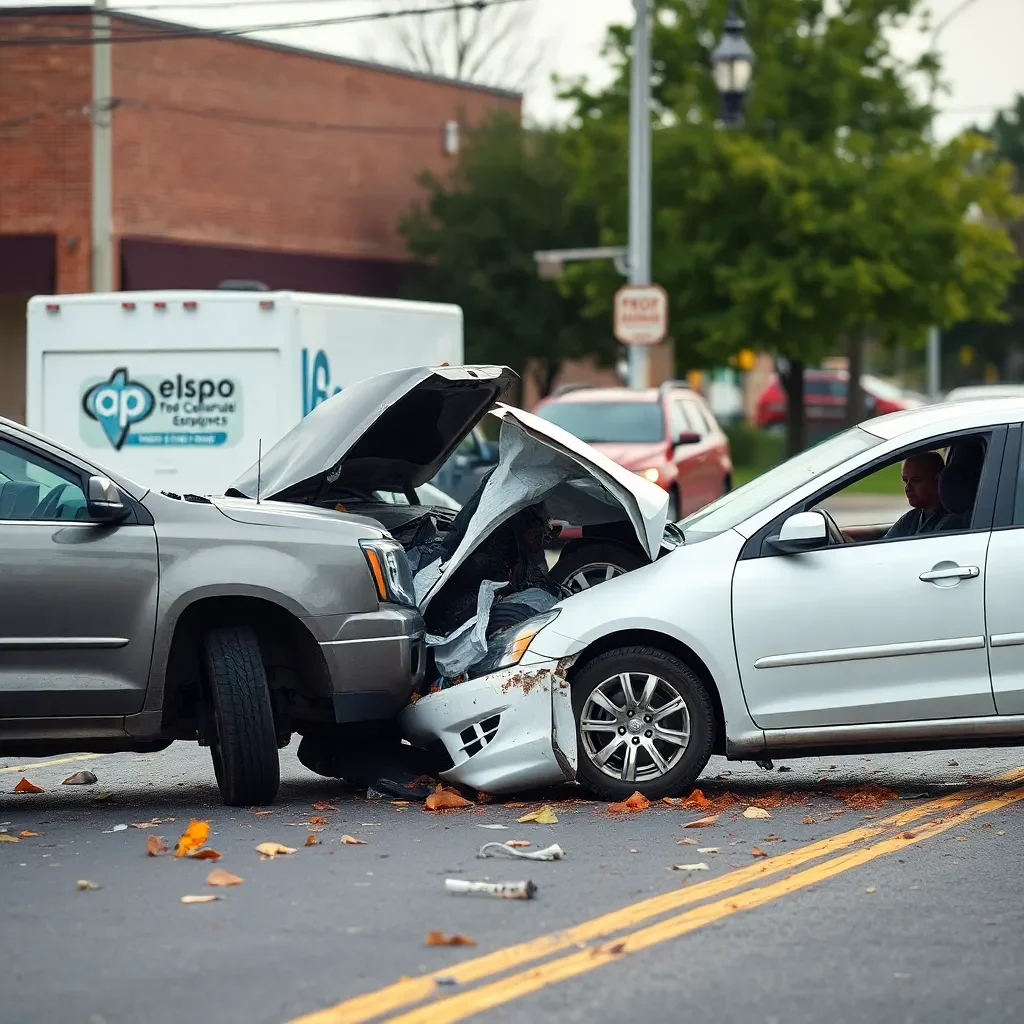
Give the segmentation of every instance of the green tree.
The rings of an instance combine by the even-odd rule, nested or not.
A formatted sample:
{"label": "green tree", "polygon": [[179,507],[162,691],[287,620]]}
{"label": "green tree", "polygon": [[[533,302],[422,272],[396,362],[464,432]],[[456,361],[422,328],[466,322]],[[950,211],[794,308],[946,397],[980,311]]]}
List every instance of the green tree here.
{"label": "green tree", "polygon": [[412,296],[458,303],[464,310],[467,356],[470,361],[507,363],[523,376],[534,371],[541,394],[548,394],[563,362],[590,354],[607,365],[615,359],[616,348],[608,329],[581,316],[582,298],[567,293],[556,283],[539,279],[533,253],[538,250],[593,245],[597,230],[594,205],[572,198],[573,176],[563,155],[564,139],[558,130],[527,130],[511,117],[502,114],[473,129],[451,175],[446,180],[428,174],[421,179],[427,196],[402,218],[400,228],[411,254],[423,264],[423,274],[412,287]]}
{"label": "green tree", "polygon": [[[937,65],[929,54],[913,66],[898,63],[887,46],[885,29],[915,12],[918,0],[782,0],[751,6],[747,34],[758,58],[744,131],[727,133],[714,125],[718,99],[707,71],[708,56],[725,14],[725,0],[696,4],[683,0],[658,0],[654,38],[654,277],[669,290],[677,361],[682,367],[723,362],[741,347],[761,347],[777,354],[789,399],[791,452],[804,447],[803,366],[817,362],[848,337],[856,340],[856,352],[868,330],[885,339],[916,338],[930,321],[947,323],[965,314],[993,317],[1013,267],[1013,255],[997,222],[964,223],[963,215],[974,203],[993,218],[1006,210],[1008,181],[1002,169],[978,166],[976,140],[962,140],[936,152],[922,141],[931,112],[917,101],[907,81],[912,72],[936,73]],[[628,51],[627,31],[614,28],[607,48],[620,73],[609,88],[595,93],[578,84],[567,92],[576,102],[578,130],[570,151],[578,173],[577,194],[598,204],[604,245],[625,238]],[[576,268],[571,282],[587,296],[589,316],[607,316],[614,284],[607,272]]]}

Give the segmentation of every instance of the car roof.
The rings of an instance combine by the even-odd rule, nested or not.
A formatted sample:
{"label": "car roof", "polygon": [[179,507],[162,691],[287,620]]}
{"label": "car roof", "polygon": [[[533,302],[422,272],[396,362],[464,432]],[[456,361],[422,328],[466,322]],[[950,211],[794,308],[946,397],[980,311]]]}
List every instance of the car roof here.
{"label": "car roof", "polygon": [[862,428],[885,440],[894,439],[902,435],[933,427],[948,428],[950,432],[966,429],[990,427],[1024,421],[1024,396],[1018,397],[984,399],[968,402],[945,402],[914,409],[891,413],[862,423]]}

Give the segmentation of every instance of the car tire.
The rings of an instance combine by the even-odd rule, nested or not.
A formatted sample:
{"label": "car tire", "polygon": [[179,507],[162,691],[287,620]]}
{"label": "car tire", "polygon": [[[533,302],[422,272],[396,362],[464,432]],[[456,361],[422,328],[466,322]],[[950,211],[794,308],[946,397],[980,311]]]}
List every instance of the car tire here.
{"label": "car tire", "polygon": [[[637,646],[616,649],[599,656],[584,666],[572,681],[572,702],[577,728],[577,782],[601,797],[612,800],[623,800],[638,791],[651,800],[680,794],[689,790],[706,766],[711,755],[715,739],[716,721],[713,703],[706,686],[699,676],[678,658],[654,647]],[[646,739],[652,730],[645,730],[645,715],[633,716],[640,726],[637,734],[618,732],[627,725],[583,733],[584,712],[589,715],[595,706],[590,697],[600,688],[606,698],[624,675],[630,677],[630,688],[636,694],[640,676],[659,680],[650,704],[654,715],[672,699],[681,698],[687,712],[684,720],[681,711],[666,716],[662,721],[683,726],[672,731],[680,734],[687,725],[688,737],[678,758],[674,754],[675,740],[670,744],[663,743],[657,748],[669,770],[660,770],[648,751],[656,738]],[[625,752],[630,746],[638,751],[634,764],[637,778],[621,778]],[[607,771],[596,762],[594,752],[604,750],[620,735],[623,740],[608,758]],[[642,778],[641,769],[655,768]],[[620,690],[624,705],[625,692]]]}
{"label": "car tire", "polygon": [[280,766],[276,733],[268,684],[257,637],[251,628],[243,626],[213,628],[205,636],[205,656],[206,678],[215,734],[210,743],[215,772],[224,802],[230,806],[259,806],[273,802],[280,786]]}
{"label": "car tire", "polygon": [[640,551],[622,544],[604,541],[584,542],[565,550],[550,572],[551,578],[560,586],[568,587],[575,593],[637,569],[649,563],[647,557]]}
{"label": "car tire", "polygon": [[491,608],[486,631],[487,638],[492,637],[498,633],[516,626],[536,616],[538,612],[524,604],[517,603],[513,597],[498,602]]}

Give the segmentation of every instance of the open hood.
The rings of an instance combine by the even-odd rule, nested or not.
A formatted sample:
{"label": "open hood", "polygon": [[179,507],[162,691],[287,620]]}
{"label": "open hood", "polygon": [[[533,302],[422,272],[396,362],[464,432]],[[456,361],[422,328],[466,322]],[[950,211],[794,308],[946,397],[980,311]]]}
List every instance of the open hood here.
{"label": "open hood", "polygon": [[517,381],[517,375],[505,366],[411,367],[381,374],[355,384],[317,406],[226,491],[231,496],[260,498],[312,504],[346,492],[401,491],[420,486],[430,480],[497,400]]}

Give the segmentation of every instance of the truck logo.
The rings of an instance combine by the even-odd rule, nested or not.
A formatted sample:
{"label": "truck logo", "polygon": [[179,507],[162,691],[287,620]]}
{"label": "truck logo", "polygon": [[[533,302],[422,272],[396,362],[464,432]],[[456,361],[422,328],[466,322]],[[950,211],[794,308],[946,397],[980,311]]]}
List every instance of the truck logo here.
{"label": "truck logo", "polygon": [[113,448],[119,451],[128,436],[131,426],[143,420],[152,413],[155,403],[154,395],[147,386],[129,379],[127,368],[117,368],[108,380],[95,385],[86,392],[83,399],[83,408],[87,416],[99,423]]}

